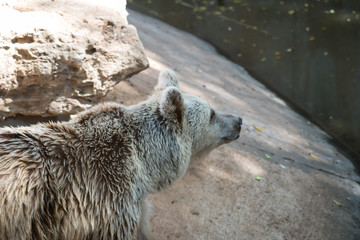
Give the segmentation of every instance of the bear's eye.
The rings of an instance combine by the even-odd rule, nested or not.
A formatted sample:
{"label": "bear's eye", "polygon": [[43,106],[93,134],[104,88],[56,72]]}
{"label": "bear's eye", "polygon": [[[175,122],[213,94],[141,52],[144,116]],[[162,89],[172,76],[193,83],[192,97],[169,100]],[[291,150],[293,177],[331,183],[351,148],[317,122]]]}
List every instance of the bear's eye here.
{"label": "bear's eye", "polygon": [[210,121],[211,123],[214,119],[215,115],[215,111],[212,109],[211,108],[210,117]]}

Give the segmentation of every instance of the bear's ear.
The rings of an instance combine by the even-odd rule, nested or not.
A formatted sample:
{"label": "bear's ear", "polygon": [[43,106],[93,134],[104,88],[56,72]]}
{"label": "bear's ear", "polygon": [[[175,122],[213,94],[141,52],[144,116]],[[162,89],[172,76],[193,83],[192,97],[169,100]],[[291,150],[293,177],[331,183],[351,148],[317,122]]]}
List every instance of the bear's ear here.
{"label": "bear's ear", "polygon": [[176,123],[181,128],[183,121],[185,110],[185,108],[183,96],[179,89],[175,87],[167,87],[163,92],[160,101],[160,114],[171,123]]}
{"label": "bear's ear", "polygon": [[176,75],[175,72],[172,71],[168,69],[165,69],[161,71],[158,78],[158,83],[155,88],[156,91],[161,90],[163,90],[170,86],[177,87],[178,87],[178,80]]}

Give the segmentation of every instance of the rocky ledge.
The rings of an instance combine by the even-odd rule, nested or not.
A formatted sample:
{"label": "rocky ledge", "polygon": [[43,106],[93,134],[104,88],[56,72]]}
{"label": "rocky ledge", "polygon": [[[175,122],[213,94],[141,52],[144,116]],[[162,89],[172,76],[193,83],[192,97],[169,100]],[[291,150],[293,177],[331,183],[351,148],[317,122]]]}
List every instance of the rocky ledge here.
{"label": "rocky ledge", "polygon": [[21,114],[26,115],[50,116],[69,115],[85,109],[98,102],[115,84],[148,67],[148,62],[134,26],[127,24],[126,0],[89,1],[73,0],[60,0],[56,1],[40,0],[29,1],[21,0],[5,0],[0,6],[1,23],[0,28],[0,118]]}

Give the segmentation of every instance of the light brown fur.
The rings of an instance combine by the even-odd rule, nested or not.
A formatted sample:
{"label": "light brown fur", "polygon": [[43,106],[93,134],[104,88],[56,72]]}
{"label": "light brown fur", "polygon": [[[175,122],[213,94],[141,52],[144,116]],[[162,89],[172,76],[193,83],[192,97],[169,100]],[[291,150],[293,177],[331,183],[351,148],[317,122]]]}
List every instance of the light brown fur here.
{"label": "light brown fur", "polygon": [[0,128],[0,239],[151,239],[149,217],[151,211],[145,197],[150,193],[154,193],[171,185],[184,174],[191,158],[209,151],[218,146],[236,139],[240,131],[241,119],[231,116],[212,113],[210,106],[204,101],[194,96],[182,93],[177,87],[177,79],[174,73],[165,69],[160,75],[154,94],[146,101],[137,105],[127,107],[114,103],[102,104],[79,114],[69,122],[39,124],[28,127],[8,128]]}

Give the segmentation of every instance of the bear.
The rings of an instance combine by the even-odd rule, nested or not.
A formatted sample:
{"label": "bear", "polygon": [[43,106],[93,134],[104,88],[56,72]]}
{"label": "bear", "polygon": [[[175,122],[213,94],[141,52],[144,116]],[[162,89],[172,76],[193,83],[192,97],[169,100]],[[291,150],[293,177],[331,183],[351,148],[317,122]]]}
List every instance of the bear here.
{"label": "bear", "polygon": [[146,201],[148,194],[155,193],[170,186],[184,175],[191,160],[205,155],[218,146],[235,140],[240,136],[242,118],[217,112],[207,102],[196,96],[181,92],[178,87],[178,79],[173,71],[166,69],[160,72],[157,84],[152,94],[147,100],[136,105],[124,106],[117,103],[103,103],[82,112],[67,122],[51,122],[19,127],[5,127],[0,129],[0,239],[105,239],[153,239],[149,221],[151,212],[150,204]]}

